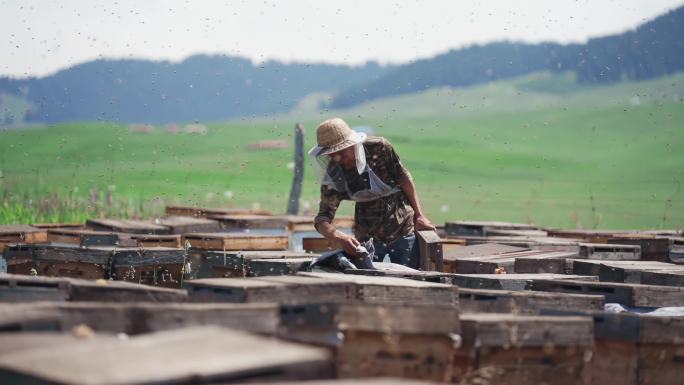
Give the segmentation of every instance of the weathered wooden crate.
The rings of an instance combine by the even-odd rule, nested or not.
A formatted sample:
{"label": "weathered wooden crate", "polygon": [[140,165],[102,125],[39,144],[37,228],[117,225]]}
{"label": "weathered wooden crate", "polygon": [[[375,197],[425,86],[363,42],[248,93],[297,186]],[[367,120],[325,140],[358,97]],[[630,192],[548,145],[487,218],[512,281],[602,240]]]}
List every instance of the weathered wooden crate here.
{"label": "weathered wooden crate", "polygon": [[584,312],[575,314],[593,317],[595,333],[595,351],[589,362],[586,383],[591,385],[656,384],[681,384],[681,375],[684,364],[680,359],[684,342],[684,318],[678,317],[644,315],[629,313]]}
{"label": "weathered wooden crate", "polygon": [[495,243],[535,250],[548,251],[565,251],[578,252],[580,241],[571,239],[548,237],[511,236],[490,236],[488,237],[466,237],[467,243],[469,245],[476,245],[486,243]]}
{"label": "weathered wooden crate", "polygon": [[492,243],[484,243],[486,244],[481,244],[456,248],[444,251],[443,256],[444,270],[445,272],[454,273],[458,271],[459,267],[459,262],[468,259],[496,256],[512,252],[523,251],[528,249],[511,246]]}
{"label": "weathered wooden crate", "polygon": [[461,313],[502,313],[536,315],[551,310],[572,311],[602,310],[604,306],[604,297],[599,295],[590,295],[525,291],[474,289],[460,288],[459,293],[459,306]]}
{"label": "weathered wooden crate", "polygon": [[274,235],[259,235],[243,233],[190,233],[183,236],[184,241],[189,241],[192,248],[210,250],[287,250],[289,242],[288,234]]}
{"label": "weathered wooden crate", "polygon": [[307,271],[313,258],[309,257],[304,258],[260,259],[247,259],[245,262],[246,275],[250,277],[287,275],[292,275],[303,271]]}
{"label": "weathered wooden crate", "polygon": [[617,303],[633,307],[655,307],[684,306],[684,288],[680,287],[633,284],[625,283],[594,282],[570,280],[537,280],[529,282],[528,286],[529,290],[571,293],[582,294],[591,294],[604,295],[607,303]]}
{"label": "weathered wooden crate", "polygon": [[[438,283],[453,284],[453,273],[446,273],[431,271],[407,270],[408,271],[400,270],[385,270],[377,269],[373,270],[369,269],[350,269],[343,272],[346,274],[359,275],[388,277],[401,278]],[[378,262],[373,265],[377,266]]]}
{"label": "weathered wooden crate", "polygon": [[614,244],[636,245],[640,246],[641,252],[641,260],[666,262],[670,262],[669,254],[671,241],[667,238],[662,238],[655,235],[639,233],[641,234],[616,234],[607,240],[607,243]]}
{"label": "weathered wooden crate", "polygon": [[458,289],[452,285],[446,284],[391,277],[328,273],[315,273],[299,273],[299,275],[324,279],[328,281],[335,281],[344,283],[349,287],[350,293],[349,297],[355,301],[371,303],[400,304],[414,304],[452,306],[458,306]]}
{"label": "weathered wooden crate", "polygon": [[99,246],[115,246],[120,245],[122,241],[119,233],[104,231],[98,231],[83,229],[71,229],[55,228],[47,230],[47,241],[53,243],[62,243],[78,245],[82,247]]}
{"label": "weathered wooden crate", "polygon": [[206,217],[212,215],[272,215],[271,211],[260,209],[234,208],[208,208],[191,206],[173,205],[165,207],[165,214],[171,216],[181,216],[202,217]]}
{"label": "weathered wooden crate", "polygon": [[19,331],[69,331],[80,325],[86,325],[96,332],[117,333],[125,333],[131,335],[195,326],[213,325],[253,332],[276,335],[280,322],[280,310],[278,304],[204,304],[182,303],[147,303],[143,302],[131,303],[77,302],[33,302],[0,304],[0,332]]}
{"label": "weathered wooden crate", "polygon": [[480,289],[513,290],[527,290],[530,282],[538,281],[551,280],[560,282],[567,280],[576,280],[597,281],[596,277],[590,276],[565,275],[559,274],[455,274],[453,278],[455,285],[465,288]]}
{"label": "weathered wooden crate", "polygon": [[132,241],[130,242],[131,246],[135,246],[143,248],[154,247],[158,247],[179,248],[183,247],[182,242],[182,236],[179,234],[162,235],[134,234],[127,234],[124,236]]}
{"label": "weathered wooden crate", "polygon": [[[517,273],[528,273],[526,267],[523,262],[522,271],[516,270],[516,262],[520,267],[520,262],[517,262],[519,258],[535,258],[539,260],[560,260],[564,261],[568,259],[577,257],[577,253],[564,251],[551,251],[530,250],[526,251],[512,252],[498,255],[464,258],[456,261],[455,272],[461,274],[480,274],[511,273],[515,271]],[[540,271],[531,271],[531,273],[537,273]],[[564,271],[558,274],[564,274]]]}
{"label": "weathered wooden crate", "polygon": [[286,230],[288,227],[288,220],[287,216],[275,216],[253,215],[211,215],[208,217],[219,222],[222,228],[226,230],[251,229],[279,229]]}
{"label": "weathered wooden crate", "polygon": [[8,244],[25,243],[38,243],[47,242],[47,230],[26,225],[0,225],[0,251]]}
{"label": "weathered wooden crate", "polygon": [[343,282],[337,282],[324,279],[300,276],[272,276],[268,277],[246,278],[214,278],[185,281],[183,286],[187,289],[190,300],[194,302],[224,302],[239,303],[262,302],[296,303],[317,302],[345,302],[349,300],[349,285]]}
{"label": "weathered wooden crate", "polygon": [[435,231],[416,231],[416,242],[418,243],[419,259],[420,257],[419,265],[421,270],[426,271],[444,271],[443,254],[442,241]]}
{"label": "weathered wooden crate", "polygon": [[221,226],[218,221],[206,218],[201,218],[190,216],[164,216],[166,217],[157,218],[151,221],[153,224],[163,226],[168,228],[171,234],[197,233],[208,232],[217,232],[221,231]]}
{"label": "weathered wooden crate", "polygon": [[502,314],[463,314],[461,318],[461,330],[463,343],[455,358],[455,375],[453,380],[469,383],[516,384],[540,384],[544,383],[563,384],[577,384],[582,382],[586,358],[591,356],[594,336],[592,319],[588,317],[526,316]]}
{"label": "weathered wooden crate", "polygon": [[184,250],[179,248],[153,247],[148,248],[120,248],[112,249],[110,263],[111,268],[110,275],[114,280],[124,281],[148,285],[172,288],[180,288],[184,278],[186,264],[186,255]]}
{"label": "weathered wooden crate", "polygon": [[298,341],[333,347],[335,352],[337,375],[343,378],[349,378],[387,376],[439,381],[447,381],[451,376],[451,363],[455,349],[455,339],[459,331],[458,311],[454,307],[412,305],[352,304],[312,304],[283,306],[281,310],[282,337]]}
{"label": "weathered wooden crate", "polygon": [[[306,259],[310,261],[318,255],[309,253],[288,250],[272,251],[220,251],[200,250],[190,249],[188,257],[192,267],[192,271],[190,275],[193,279],[206,278],[231,277],[245,277],[249,275],[248,272],[247,261],[254,260]],[[270,268],[274,268],[277,266],[268,266],[262,263],[257,268],[256,273],[262,275],[283,275],[276,272],[285,272],[285,266],[280,266],[272,271],[272,274],[265,274]],[[263,270],[264,266],[267,270]]]}
{"label": "weathered wooden crate", "polygon": [[340,245],[335,244],[329,241],[322,236],[320,237],[304,237],[302,240],[302,244],[303,250],[310,252],[320,253],[340,248]]}
{"label": "weathered wooden crate", "polygon": [[0,302],[53,301],[91,301],[114,302],[184,302],[187,298],[187,293],[182,290],[169,289],[107,280],[86,280],[82,279],[38,277],[10,274],[0,274]]}
{"label": "weathered wooden crate", "polygon": [[[633,283],[654,284],[658,285],[662,283],[655,283],[657,282],[668,283],[667,286],[681,286],[682,280],[677,278],[677,273],[684,274],[684,266],[654,261],[638,261],[630,263],[626,263],[623,261],[616,261],[612,263],[601,263],[598,268],[600,281],[610,282]],[[649,272],[664,273],[658,277],[672,277],[673,280],[664,279],[662,280],[655,280],[647,278],[644,282],[644,274]],[[647,275],[647,277],[654,277],[651,275]]]}
{"label": "weathered wooden crate", "polygon": [[447,221],[444,228],[445,232],[448,236],[474,236],[485,237],[491,234],[492,231],[512,230],[539,230],[539,228],[533,225],[515,223],[488,221]]}
{"label": "weathered wooden crate", "polygon": [[[14,354],[0,354],[0,376],[17,385],[43,383],[72,385],[77,384],[153,384],[171,383],[175,384],[222,383],[262,380],[298,380],[332,378],[334,370],[330,353],[325,349],[296,344],[219,327],[197,327],[146,334],[125,339],[83,339],[60,344],[58,349],[47,349],[40,345],[22,349],[15,349]],[[22,335],[16,335],[11,345],[20,347]]]}
{"label": "weathered wooden crate", "polygon": [[[538,274],[542,274],[546,273],[553,274],[572,274],[572,262],[575,258],[568,258],[566,253],[562,252],[559,254],[541,254],[520,256],[515,258],[514,267],[515,273]],[[580,275],[591,275],[589,274],[577,274]]]}
{"label": "weathered wooden crate", "polygon": [[549,237],[565,238],[581,240],[587,243],[605,244],[612,237],[617,234],[624,234],[628,232],[617,230],[592,230],[570,229],[546,229],[547,233]]}
{"label": "weathered wooden crate", "polygon": [[5,252],[8,263],[8,273],[29,275],[34,273],[40,276],[53,276],[92,279],[108,278],[111,255],[113,248],[100,247],[82,248],[78,245],[59,243],[44,243],[42,244],[20,244],[7,246]]}
{"label": "weathered wooden crate", "polygon": [[606,260],[639,260],[641,256],[641,249],[639,245],[606,244],[582,243],[579,246],[579,258]]}
{"label": "weathered wooden crate", "polygon": [[151,223],[146,221],[136,220],[101,219],[90,219],[86,221],[86,226],[92,230],[114,232],[141,234],[169,234],[170,230],[168,227]]}

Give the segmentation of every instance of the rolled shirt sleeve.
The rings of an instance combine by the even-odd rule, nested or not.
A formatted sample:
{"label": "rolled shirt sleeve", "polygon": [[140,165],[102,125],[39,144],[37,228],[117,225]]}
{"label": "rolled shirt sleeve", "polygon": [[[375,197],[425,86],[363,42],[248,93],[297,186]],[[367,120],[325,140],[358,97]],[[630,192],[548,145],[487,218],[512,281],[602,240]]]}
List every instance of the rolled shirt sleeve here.
{"label": "rolled shirt sleeve", "polygon": [[342,200],[348,199],[347,194],[339,192],[325,185],[321,185],[319,211],[314,220],[314,224],[317,228],[318,223],[324,221],[332,224],[336,212]]}

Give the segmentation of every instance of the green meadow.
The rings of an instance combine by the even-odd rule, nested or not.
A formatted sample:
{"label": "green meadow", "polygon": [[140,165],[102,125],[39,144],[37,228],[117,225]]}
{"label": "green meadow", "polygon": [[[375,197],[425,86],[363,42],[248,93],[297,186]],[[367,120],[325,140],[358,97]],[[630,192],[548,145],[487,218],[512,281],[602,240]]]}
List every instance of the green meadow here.
{"label": "green meadow", "polygon": [[[307,149],[314,145],[316,123],[330,116],[342,116],[352,125],[367,125],[394,144],[402,160],[413,175],[425,210],[434,223],[460,219],[528,222],[546,226],[573,228],[682,228],[684,224],[684,106],[684,74],[645,82],[625,83],[599,87],[580,87],[567,75],[534,74],[536,75],[464,89],[439,89],[370,102],[348,110],[328,111],[318,106],[328,95],[310,95],[290,114],[207,124],[207,134],[171,133],[159,126],[149,133],[131,132],[129,126],[103,122],[61,124],[48,127],[0,131],[0,223],[82,220],[88,215],[128,217],[160,214],[165,203],[177,203],[210,206],[258,207],[283,213],[292,181],[293,149],[248,151],[247,145],[261,140],[284,139],[292,143],[295,122],[305,124]],[[307,164],[301,209],[315,213],[318,202],[318,187]],[[351,214],[353,204],[344,202],[340,212]]]}

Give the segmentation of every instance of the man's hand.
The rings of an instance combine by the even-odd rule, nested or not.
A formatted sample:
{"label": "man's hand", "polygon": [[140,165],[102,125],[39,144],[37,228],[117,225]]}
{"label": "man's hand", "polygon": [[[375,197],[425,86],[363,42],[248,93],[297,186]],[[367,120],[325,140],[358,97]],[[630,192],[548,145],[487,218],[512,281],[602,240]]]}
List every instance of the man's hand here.
{"label": "man's hand", "polygon": [[354,236],[337,231],[336,230],[335,238],[342,246],[346,253],[352,256],[359,256],[356,250],[357,246],[360,246],[360,243]]}
{"label": "man's hand", "polygon": [[414,217],[414,224],[415,230],[419,231],[422,230],[431,230],[435,231],[436,227],[432,224],[428,218],[423,215],[419,215]]}

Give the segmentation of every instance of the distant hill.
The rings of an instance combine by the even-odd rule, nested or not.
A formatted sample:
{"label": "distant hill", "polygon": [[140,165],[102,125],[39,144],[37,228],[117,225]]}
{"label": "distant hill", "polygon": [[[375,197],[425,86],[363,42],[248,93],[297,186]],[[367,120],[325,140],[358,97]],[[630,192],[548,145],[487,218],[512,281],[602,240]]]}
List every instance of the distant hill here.
{"label": "distant hill", "polygon": [[344,108],[378,98],[416,92],[437,87],[460,87],[519,76],[542,70],[558,72],[572,71],[576,73],[577,82],[583,84],[595,84],[615,82],[623,80],[642,80],[674,73],[684,69],[684,6],[642,25],[636,29],[622,34],[588,40],[586,44],[561,45],[555,44],[541,44],[535,45],[506,42],[478,45],[450,52],[399,67],[375,80],[345,90],[335,95],[329,107],[334,108]]}
{"label": "distant hill", "polygon": [[17,79],[0,78],[0,102],[22,98],[32,106],[25,116],[4,116],[5,123],[12,123],[16,118],[30,122],[50,123],[66,121],[101,120],[121,122],[157,123],[216,120],[246,116],[270,114],[287,111],[305,95],[319,91],[334,91],[374,79],[388,69],[372,62],[358,67],[322,64],[286,64],[274,61],[254,66],[249,60],[234,57],[197,55],[178,63],[137,60],[98,60],[78,65],[43,78]]}
{"label": "distant hill", "polygon": [[684,69],[684,6],[642,25],[634,30],[617,35],[593,39],[584,44],[528,44],[504,42],[473,46],[403,65],[383,67],[373,62],[357,67],[340,65],[269,62],[257,65],[246,59],[236,57],[197,55],[178,63],[137,60],[98,60],[78,65],[43,78],[18,79],[0,78],[0,128],[29,123],[45,123],[98,120],[131,123],[158,123],[223,120],[234,118],[283,114],[307,103],[313,108],[345,109],[371,100],[449,87],[464,87],[544,72],[559,74],[573,73],[573,83],[579,85],[596,85],[628,80],[643,80],[675,73]]}

